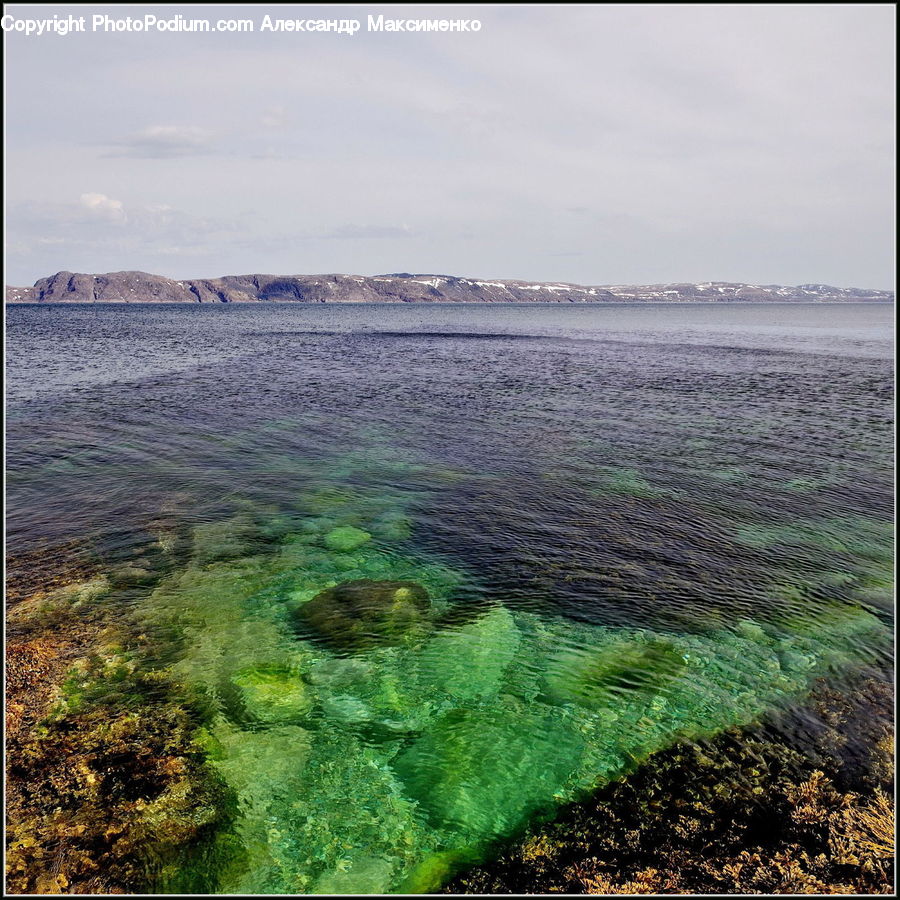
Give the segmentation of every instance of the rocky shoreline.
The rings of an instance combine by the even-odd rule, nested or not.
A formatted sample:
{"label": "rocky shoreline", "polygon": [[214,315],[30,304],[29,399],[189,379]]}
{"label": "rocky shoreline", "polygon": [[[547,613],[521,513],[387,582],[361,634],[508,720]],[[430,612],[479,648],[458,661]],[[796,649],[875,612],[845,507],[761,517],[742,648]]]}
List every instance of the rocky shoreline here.
{"label": "rocky shoreline", "polygon": [[372,276],[338,274],[285,276],[256,274],[204,279],[177,280],[137,271],[91,274],[62,271],[39,280],[31,287],[6,287],[6,303],[237,303],[260,302],[338,303],[564,303],[809,302],[894,302],[894,292],[813,284],[789,286],[721,282],[588,286],[566,283],[538,283],[519,280],[481,280],[453,276],[400,273]]}
{"label": "rocky shoreline", "polygon": [[206,848],[215,842],[219,861],[223,856],[220,840],[230,819],[232,803],[226,788],[207,763],[196,734],[204,716],[201,698],[184,696],[177,685],[159,676],[146,661],[147,637],[128,620],[110,620],[103,601],[115,585],[83,547],[49,548],[58,564],[52,572],[36,558],[8,558],[6,679],[6,888],[10,894],[123,894],[161,891],[189,892],[210,890],[216,877],[202,867]]}

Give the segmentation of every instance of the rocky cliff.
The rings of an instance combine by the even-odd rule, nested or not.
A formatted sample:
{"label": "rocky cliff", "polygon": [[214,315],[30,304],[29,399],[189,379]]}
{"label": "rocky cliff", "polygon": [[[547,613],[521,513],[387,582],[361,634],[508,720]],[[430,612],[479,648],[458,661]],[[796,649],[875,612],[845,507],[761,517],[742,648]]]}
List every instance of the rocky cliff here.
{"label": "rocky cliff", "polygon": [[591,302],[781,302],[894,301],[893,292],[809,284],[792,287],[719,282],[662,284],[638,286],[584,286],[566,283],[536,283],[518,280],[480,280],[450,276],[401,273],[375,276],[342,275],[242,275],[208,279],[175,280],[142,272],[130,271],[94,275],[64,271],[37,281],[33,287],[6,287],[6,303],[287,302],[319,303],[332,302],[432,303],[449,302],[494,303],[538,302],[582,303]]}

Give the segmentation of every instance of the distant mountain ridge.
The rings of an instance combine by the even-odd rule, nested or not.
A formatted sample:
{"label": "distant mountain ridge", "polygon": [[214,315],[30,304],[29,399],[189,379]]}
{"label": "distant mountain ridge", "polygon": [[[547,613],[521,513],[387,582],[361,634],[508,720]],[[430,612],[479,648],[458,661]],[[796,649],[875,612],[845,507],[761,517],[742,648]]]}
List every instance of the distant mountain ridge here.
{"label": "distant mountain ridge", "polygon": [[406,303],[500,303],[545,302],[575,303],[646,302],[893,302],[895,292],[808,284],[793,287],[722,282],[589,286],[558,282],[543,283],[518,280],[483,280],[441,275],[400,273],[372,276],[338,274],[320,275],[243,275],[206,279],[177,280],[137,271],[116,272],[96,275],[63,271],[38,280],[33,287],[6,287],[6,303],[198,303],[248,302],[357,303],[373,302]]}

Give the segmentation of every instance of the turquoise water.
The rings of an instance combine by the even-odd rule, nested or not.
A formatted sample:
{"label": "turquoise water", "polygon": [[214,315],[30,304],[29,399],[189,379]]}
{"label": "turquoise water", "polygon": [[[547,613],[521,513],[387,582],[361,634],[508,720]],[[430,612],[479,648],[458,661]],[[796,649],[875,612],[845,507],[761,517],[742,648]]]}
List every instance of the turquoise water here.
{"label": "turquoise water", "polygon": [[[797,704],[820,676],[838,686],[862,666],[882,672],[892,666],[892,383],[890,307],[326,308],[261,306],[246,308],[11,309],[10,544],[21,551],[43,542],[82,539],[107,567],[106,579],[92,582],[90,600],[145,632],[149,649],[141,662],[210,700],[195,738],[235,798],[234,824],[196,861],[210,891],[233,893],[368,893],[429,891],[530,820],[623,774],[654,751]],[[176,872],[155,889],[178,891]]]}

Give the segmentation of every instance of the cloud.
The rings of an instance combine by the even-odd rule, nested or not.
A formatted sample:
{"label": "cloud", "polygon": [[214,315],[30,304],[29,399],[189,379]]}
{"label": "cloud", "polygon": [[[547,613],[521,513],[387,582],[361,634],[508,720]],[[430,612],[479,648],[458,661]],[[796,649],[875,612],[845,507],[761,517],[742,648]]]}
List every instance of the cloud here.
{"label": "cloud", "polygon": [[[191,214],[240,222],[240,231],[201,239],[216,252],[209,271],[441,271],[589,283],[706,280],[889,285],[893,276],[893,8],[888,6],[657,7],[610,5],[555,7],[478,7],[485,28],[476,34],[318,36],[303,43],[263,33],[191,37],[188,53],[182,36],[131,35],[128,48],[99,34],[59,43],[48,56],[35,42],[9,41],[6,50],[18,88],[7,97],[7,154],[9,203],[73,204],[49,213],[70,218],[66,237],[89,240],[146,237],[148,247],[186,248],[193,236]],[[123,201],[126,223],[114,209],[82,207],[77,198],[89,189]],[[8,263],[31,279],[58,265],[47,246],[46,266],[10,255]],[[61,227],[32,225],[15,218],[28,240],[61,237]],[[22,243],[9,222],[11,246]],[[64,266],[85,271],[88,260]],[[165,201],[173,210],[147,208]]]}
{"label": "cloud", "polygon": [[407,238],[412,236],[412,231],[408,225],[396,226],[384,226],[360,224],[347,224],[339,226],[326,234],[320,236],[325,239],[374,239],[397,238]]}
{"label": "cloud", "polygon": [[260,124],[268,128],[282,128],[288,124],[288,115],[285,107],[278,105],[268,107],[263,113],[260,118]]}
{"label": "cloud", "polygon": [[87,233],[116,233],[129,225],[129,216],[122,201],[99,192],[86,192],[81,194],[77,201],[52,202],[30,201],[10,206],[8,212],[9,221],[26,231],[32,231],[44,238],[49,239],[60,233],[76,229],[83,229]]}
{"label": "cloud", "polygon": [[198,216],[165,203],[127,205],[100,192],[85,192],[75,201],[60,203],[29,202],[10,207],[8,214],[9,225],[19,237],[8,249],[25,258],[48,260],[43,266],[46,271],[69,268],[75,271],[106,271],[126,267],[146,269],[153,259],[210,257],[240,235],[242,226],[238,221],[225,218]]}
{"label": "cloud", "polygon": [[113,150],[106,155],[110,157],[123,157],[149,159],[170,159],[209,154],[213,152],[213,140],[215,136],[212,132],[196,126],[154,125],[113,142]]}
{"label": "cloud", "polygon": [[125,223],[127,218],[122,201],[113,199],[101,193],[83,193],[80,198],[80,206],[85,209],[93,216],[106,221],[116,223]]}

